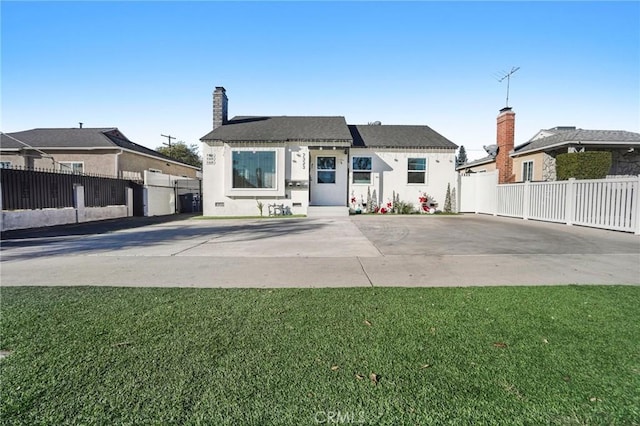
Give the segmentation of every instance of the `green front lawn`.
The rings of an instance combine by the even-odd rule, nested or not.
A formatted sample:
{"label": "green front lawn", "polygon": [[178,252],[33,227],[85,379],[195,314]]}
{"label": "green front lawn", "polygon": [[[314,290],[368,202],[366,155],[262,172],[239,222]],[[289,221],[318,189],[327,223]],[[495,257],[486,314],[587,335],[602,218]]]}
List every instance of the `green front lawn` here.
{"label": "green front lawn", "polygon": [[640,414],[640,287],[572,287],[444,288],[273,289],[1,288],[0,350],[9,354],[0,361],[0,421],[4,424],[198,424],[224,425],[403,424],[639,424]]}

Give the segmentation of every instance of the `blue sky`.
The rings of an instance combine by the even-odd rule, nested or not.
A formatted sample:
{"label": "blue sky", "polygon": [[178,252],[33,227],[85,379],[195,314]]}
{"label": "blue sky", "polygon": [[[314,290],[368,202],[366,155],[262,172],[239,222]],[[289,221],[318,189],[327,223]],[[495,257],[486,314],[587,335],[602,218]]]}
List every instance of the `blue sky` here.
{"label": "blue sky", "polygon": [[211,94],[215,86],[226,87],[231,115],[343,115],[351,125],[379,120],[384,124],[426,124],[459,145],[464,145],[471,159],[485,156],[482,146],[496,143],[495,118],[505,104],[506,82],[500,83],[494,77],[514,67],[521,67],[512,77],[509,103],[516,113],[516,144],[525,142],[540,129],[561,125],[640,132],[640,2],[624,2],[150,2],[1,2],[1,131],[8,132],[40,127],[76,127],[80,121],[87,127],[117,127],[133,141],[155,149],[167,140],[159,135],[168,134],[193,145],[212,128]]}

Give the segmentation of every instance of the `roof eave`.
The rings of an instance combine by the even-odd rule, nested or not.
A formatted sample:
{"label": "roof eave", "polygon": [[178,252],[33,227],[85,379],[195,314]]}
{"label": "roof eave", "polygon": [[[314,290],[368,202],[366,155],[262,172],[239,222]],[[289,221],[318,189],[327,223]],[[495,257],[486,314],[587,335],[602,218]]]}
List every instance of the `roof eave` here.
{"label": "roof eave", "polygon": [[208,139],[202,138],[201,141],[204,142],[220,143],[235,144],[293,144],[297,143],[302,144],[317,144],[338,145],[336,144],[351,146],[353,140],[339,139],[257,139],[253,140],[239,139],[235,140],[227,139]]}
{"label": "roof eave", "polygon": [[512,157],[516,157],[521,155],[534,153],[539,152],[543,152],[564,146],[571,145],[616,145],[622,147],[629,145],[640,145],[640,141],[583,141],[585,140],[578,141],[565,141],[537,148],[530,149],[522,151],[515,151],[509,154]]}

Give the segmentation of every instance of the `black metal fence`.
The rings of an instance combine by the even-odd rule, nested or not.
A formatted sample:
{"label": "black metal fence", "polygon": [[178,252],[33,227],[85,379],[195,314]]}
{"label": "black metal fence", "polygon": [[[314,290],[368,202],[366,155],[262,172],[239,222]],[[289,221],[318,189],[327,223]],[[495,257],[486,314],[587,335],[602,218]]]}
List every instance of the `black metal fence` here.
{"label": "black metal fence", "polygon": [[29,210],[36,209],[74,207],[74,187],[80,185],[84,187],[84,203],[86,207],[101,207],[113,205],[127,205],[127,193],[126,188],[132,186],[130,181],[120,179],[79,174],[60,173],[56,171],[13,168],[0,168],[0,180],[2,192],[2,210]]}

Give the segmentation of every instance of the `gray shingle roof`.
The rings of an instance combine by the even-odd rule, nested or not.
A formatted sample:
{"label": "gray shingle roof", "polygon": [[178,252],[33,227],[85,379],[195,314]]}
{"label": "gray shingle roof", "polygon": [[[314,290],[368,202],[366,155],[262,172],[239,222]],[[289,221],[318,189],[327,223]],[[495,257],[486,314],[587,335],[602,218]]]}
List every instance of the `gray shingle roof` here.
{"label": "gray shingle roof", "polygon": [[236,116],[222,126],[215,129],[202,138],[201,141],[218,140],[229,142],[256,142],[260,141],[273,142],[300,141],[341,141],[350,143],[352,139],[346,124],[345,118],[340,116],[317,117],[305,116]]}
{"label": "gray shingle roof", "polygon": [[483,157],[460,165],[456,167],[456,170],[466,169],[466,168],[474,166],[479,165],[490,163],[495,161],[495,157],[494,157],[490,155],[489,156]]}
{"label": "gray shingle roof", "polygon": [[411,125],[349,125],[349,129],[353,137],[353,147],[378,147],[401,148],[445,148],[456,149],[457,145],[427,126]]}
{"label": "gray shingle roof", "polygon": [[[158,158],[164,160],[170,160],[191,167],[197,168],[166,156],[156,151],[137,144],[129,140],[115,127],[109,128],[42,128],[10,133],[6,134],[27,144],[31,147],[43,150],[61,148],[76,148],[80,149],[93,148],[121,148]],[[17,149],[26,148],[24,145],[4,135],[0,135],[0,144],[3,149]]]}
{"label": "gray shingle roof", "polygon": [[552,135],[527,142],[514,148],[514,154],[520,154],[526,152],[543,150],[553,146],[559,146],[577,143],[595,144],[602,142],[611,145],[617,143],[621,145],[633,145],[640,144],[640,134],[626,131],[610,130],[595,130],[573,129],[550,129],[545,131],[553,133]]}
{"label": "gray shingle roof", "polygon": [[[10,133],[7,134],[35,148],[43,149],[50,148],[68,148],[81,147],[83,148],[114,147],[114,143],[109,140],[104,133],[110,131],[115,130],[115,128],[40,128],[29,130]],[[1,141],[3,148],[24,148],[24,145],[2,134]]]}

